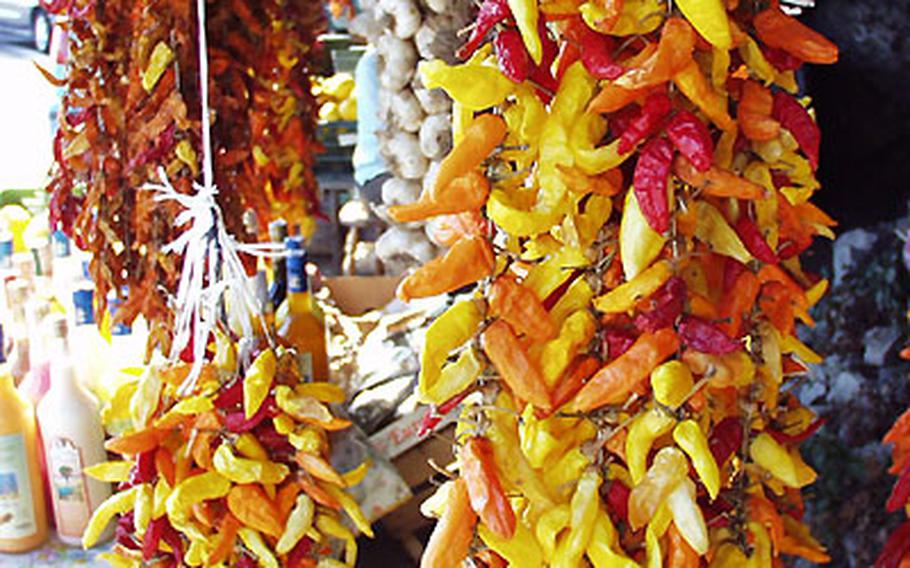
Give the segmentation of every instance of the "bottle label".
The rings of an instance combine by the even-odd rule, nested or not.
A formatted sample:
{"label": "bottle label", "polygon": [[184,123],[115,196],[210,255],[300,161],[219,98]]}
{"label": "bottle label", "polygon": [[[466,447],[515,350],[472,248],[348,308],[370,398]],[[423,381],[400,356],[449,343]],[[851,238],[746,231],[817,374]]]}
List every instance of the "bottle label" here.
{"label": "bottle label", "polygon": [[311,353],[307,352],[298,353],[298,365],[303,382],[311,382],[314,380],[313,371],[313,358]]}
{"label": "bottle label", "polygon": [[38,530],[35,514],[25,441],[23,434],[0,435],[0,539],[21,539],[33,536]]}
{"label": "bottle label", "polygon": [[49,442],[48,470],[53,498],[56,523],[59,534],[68,537],[80,538],[91,515],[91,508],[88,497],[86,483],[83,474],[83,462],[81,450],[71,439],[56,437]]}

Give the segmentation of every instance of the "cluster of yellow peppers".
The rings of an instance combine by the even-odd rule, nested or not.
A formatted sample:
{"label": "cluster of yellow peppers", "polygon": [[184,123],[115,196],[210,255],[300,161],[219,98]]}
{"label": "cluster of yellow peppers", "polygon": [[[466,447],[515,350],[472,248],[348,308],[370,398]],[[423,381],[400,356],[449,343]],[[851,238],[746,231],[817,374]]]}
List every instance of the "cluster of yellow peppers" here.
{"label": "cluster of yellow peppers", "polygon": [[[473,293],[455,303],[429,327],[418,390],[424,403],[445,407],[469,394],[457,430],[457,471],[423,507],[439,519],[423,557],[424,567],[456,567],[469,557],[481,566],[708,567],[781,566],[785,555],[826,563],[829,556],[804,525],[801,490],[817,477],[797,447],[822,424],[785,386],[822,358],[796,338],[795,322],[813,325],[809,310],[826,291],[827,282],[803,271],[798,257],[817,235],[831,237],[835,222],[808,201],[817,189],[818,134],[807,100],[797,98],[794,70],[803,63],[832,63],[838,48],[781,10],[777,2],[749,3],[732,0],[508,0],[508,6],[536,69],[524,82],[502,74],[502,54],[483,44],[461,65],[431,62],[421,69],[426,86],[443,88],[454,101],[455,146],[418,202],[389,212],[410,220],[433,215],[460,235],[448,252],[407,276],[398,290],[403,299],[453,292],[476,282]],[[533,79],[535,73],[551,74],[555,90]],[[488,0],[480,12],[503,8]]]}
{"label": "cluster of yellow peppers", "polygon": [[235,342],[219,331],[215,337],[213,359],[205,364],[193,392],[178,395],[178,389],[190,373],[191,363],[179,363],[145,369],[123,382],[103,411],[104,424],[113,437],[106,442],[106,449],[123,457],[88,468],[87,474],[107,482],[118,483],[118,491],[96,509],[82,537],[85,548],[93,546],[113,519],[117,524],[115,550],[101,555],[115,567],[157,566],[338,567],[356,565],[356,533],[373,534],[368,521],[346,489],[361,482],[369,464],[341,474],[329,462],[328,432],[344,429],[351,423],[334,416],[328,405],[345,402],[345,394],[339,386],[324,382],[302,382],[295,351],[269,345],[260,337],[260,351],[242,371]]}

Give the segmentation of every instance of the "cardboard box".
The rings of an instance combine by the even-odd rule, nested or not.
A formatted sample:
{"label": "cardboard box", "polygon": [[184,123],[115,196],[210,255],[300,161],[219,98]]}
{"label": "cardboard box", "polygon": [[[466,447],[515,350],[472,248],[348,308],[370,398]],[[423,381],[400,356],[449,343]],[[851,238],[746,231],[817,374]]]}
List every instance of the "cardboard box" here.
{"label": "cardboard box", "polygon": [[330,291],[336,303],[342,311],[349,315],[360,315],[370,310],[382,308],[395,298],[395,291],[401,278],[394,276],[340,276],[323,279],[323,283]]}

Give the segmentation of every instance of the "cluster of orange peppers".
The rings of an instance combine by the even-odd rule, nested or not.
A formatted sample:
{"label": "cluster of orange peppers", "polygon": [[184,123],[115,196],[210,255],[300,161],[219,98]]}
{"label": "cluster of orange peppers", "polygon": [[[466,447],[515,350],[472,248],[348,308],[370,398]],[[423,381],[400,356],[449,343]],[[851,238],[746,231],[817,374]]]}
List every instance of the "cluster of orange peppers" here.
{"label": "cluster of orange peppers", "polygon": [[444,88],[454,101],[454,148],[416,204],[391,208],[390,215],[408,220],[436,217],[453,234],[448,252],[410,274],[400,285],[399,297],[411,299],[472,288],[440,316],[428,330],[419,380],[422,401],[444,409],[465,398],[457,430],[457,471],[423,507],[439,519],[423,556],[422,567],[458,567],[467,557],[484,566],[700,567],[782,566],[785,555],[826,563],[830,559],[803,522],[802,489],[817,478],[797,447],[822,424],[787,388],[788,382],[822,359],[796,337],[796,322],[814,325],[808,310],[823,296],[828,283],[802,270],[799,257],[817,235],[833,238],[834,221],[809,201],[816,190],[820,135],[807,99],[799,97],[794,71],[804,63],[834,63],[839,52],[832,43],[782,11],[777,1],[697,0],[487,0],[479,11],[522,36],[525,55],[511,42],[508,57],[526,60],[534,72],[517,75],[479,30],[462,64],[431,62],[422,66],[423,83]]}
{"label": "cluster of orange peppers", "polygon": [[[884,443],[893,445],[892,450],[892,466],[888,472],[898,477],[886,504],[887,512],[892,513],[903,509],[910,516],[910,410],[903,413],[883,438]],[[905,568],[910,565],[910,520],[905,520],[890,536],[875,563],[876,568]]]}
{"label": "cluster of orange peppers", "polygon": [[106,449],[122,458],[88,468],[87,473],[106,482],[119,483],[117,492],[97,508],[83,535],[84,547],[91,547],[116,516],[116,543],[112,552],[102,554],[113,566],[134,568],[142,566],[325,567],[355,566],[357,554],[356,533],[372,534],[369,522],[346,489],[361,482],[369,464],[339,474],[329,461],[328,433],[346,428],[350,422],[334,416],[328,405],[344,402],[345,394],[339,386],[324,382],[302,382],[295,351],[270,347],[264,339],[252,362],[242,371],[235,342],[218,332],[211,361],[206,363],[192,393],[177,393],[193,366],[185,362],[150,368],[121,385],[102,414],[107,428],[114,436],[106,442]]}

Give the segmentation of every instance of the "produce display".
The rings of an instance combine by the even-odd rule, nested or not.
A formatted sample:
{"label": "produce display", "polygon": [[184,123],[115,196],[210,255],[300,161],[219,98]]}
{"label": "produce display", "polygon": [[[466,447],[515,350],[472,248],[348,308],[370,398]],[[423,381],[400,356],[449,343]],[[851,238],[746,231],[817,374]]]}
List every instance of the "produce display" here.
{"label": "produce display", "polygon": [[701,566],[778,566],[786,555],[824,563],[830,558],[804,525],[802,490],[817,478],[798,448],[822,423],[789,389],[820,357],[796,338],[796,322],[814,325],[808,311],[827,289],[827,282],[803,271],[799,258],[817,235],[831,238],[834,221],[809,201],[816,190],[820,135],[807,99],[799,96],[794,72],[804,63],[825,64],[838,60],[837,46],[784,12],[777,2],[679,1],[484,0],[460,54],[463,64],[432,61],[419,65],[423,86],[442,88],[454,101],[454,145],[415,202],[390,208],[390,216],[405,223],[434,219],[449,249],[407,276],[397,291],[405,301],[477,286],[471,298],[456,302],[429,327],[422,357],[418,393],[432,407],[425,422],[437,420],[439,410],[466,401],[457,432],[457,471],[423,507],[439,519],[423,556],[423,567],[457,566],[468,557],[485,566]]}
{"label": "produce display", "polygon": [[[892,513],[900,510],[909,511],[910,503],[910,409],[901,415],[883,438],[883,443],[892,444],[892,466],[888,472],[898,477],[886,504],[887,512]],[[910,560],[910,520],[905,520],[890,536],[879,556],[876,560],[875,568],[894,568],[906,565]],[[906,348],[902,355],[906,354]]]}
{"label": "produce display", "polygon": [[319,109],[318,114],[320,120],[328,122],[335,121],[355,121],[357,117],[357,106],[354,77],[349,73],[341,72],[328,77],[318,77],[314,79],[312,91],[316,98]]}
{"label": "produce display", "polygon": [[[442,91],[423,84],[417,68],[421,61],[441,59],[452,62],[459,43],[457,32],[468,24],[472,3],[465,0],[378,0],[372,8],[372,17],[376,20],[375,33],[368,41],[376,47],[380,62],[380,118],[386,127],[380,134],[380,148],[393,176],[382,188],[383,205],[393,206],[416,201],[423,187],[431,183],[440,161],[451,148],[451,99]],[[388,274],[399,274],[409,268],[429,260],[439,252],[429,229],[421,220],[391,227],[377,240],[376,251]]]}
{"label": "produce display", "polygon": [[[93,254],[90,271],[95,284],[98,314],[104,314],[109,291],[120,296],[125,286],[129,292],[116,318],[128,324],[140,313],[155,324],[150,348],[157,344],[168,350],[172,317],[160,288],[175,290],[179,263],[161,250],[182,232],[176,204],[156,202],[154,192],[141,190],[146,183],[160,181],[159,170],[164,172],[179,192],[189,194],[200,170],[199,89],[195,14],[191,3],[131,2],[114,1],[101,4],[86,0],[55,0],[47,8],[63,18],[71,41],[68,75],[60,80],[46,73],[53,83],[65,87],[60,110],[61,121],[54,143],[55,165],[49,187],[51,223],[73,237],[78,247]],[[313,230],[318,204],[314,165],[316,104],[308,79],[316,35],[323,26],[322,5],[304,0],[256,2],[213,2],[209,16],[209,50],[215,171],[219,202],[230,232],[242,241],[251,239],[242,222],[244,210],[255,210],[261,232],[272,217],[300,224],[305,235]]]}

